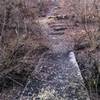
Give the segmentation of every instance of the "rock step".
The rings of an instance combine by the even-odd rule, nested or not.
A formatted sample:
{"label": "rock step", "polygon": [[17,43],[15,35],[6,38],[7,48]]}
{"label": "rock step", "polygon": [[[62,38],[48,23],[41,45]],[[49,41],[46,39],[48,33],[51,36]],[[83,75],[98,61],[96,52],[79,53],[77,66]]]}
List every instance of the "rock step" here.
{"label": "rock step", "polygon": [[70,18],[66,15],[58,15],[56,16],[57,20],[63,20],[61,19],[65,20]]}
{"label": "rock step", "polygon": [[48,16],[48,19],[55,18],[59,19],[57,20],[64,19],[69,19],[69,16],[65,15],[55,15],[51,16]]}
{"label": "rock step", "polygon": [[52,28],[56,31],[66,30],[68,28],[66,27],[54,27],[56,28]]}
{"label": "rock step", "polygon": [[49,35],[63,35],[64,33],[64,31],[52,31],[54,32],[50,32]]}
{"label": "rock step", "polygon": [[56,23],[49,25],[51,28],[56,27],[66,27],[66,25],[64,23],[58,24],[59,23],[55,24]]}

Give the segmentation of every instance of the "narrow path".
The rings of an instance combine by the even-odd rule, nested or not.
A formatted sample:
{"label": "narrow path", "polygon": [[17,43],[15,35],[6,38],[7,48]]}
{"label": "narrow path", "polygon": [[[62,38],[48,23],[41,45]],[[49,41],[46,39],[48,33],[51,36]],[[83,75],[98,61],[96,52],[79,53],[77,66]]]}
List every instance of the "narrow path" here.
{"label": "narrow path", "polygon": [[[66,25],[63,20],[63,23],[61,23],[53,18],[49,18],[52,17],[53,17],[52,13],[50,11],[49,17],[48,16],[44,18],[39,19],[39,22],[43,31],[43,36],[49,41],[48,45],[50,48],[50,52],[45,53],[40,59],[38,64],[36,67],[35,72],[33,72],[40,80],[40,81],[35,79],[35,83],[34,80],[30,80],[26,86],[20,98],[20,100],[90,100],[88,96],[87,90],[86,90],[82,76],[75,58],[74,52],[70,52],[70,50],[73,50],[73,44],[71,43],[72,41],[70,35],[68,36],[67,37],[65,33]],[[36,93],[38,95],[32,95]],[[53,10],[55,9],[51,10],[51,11],[55,11]]]}
{"label": "narrow path", "polygon": [[[56,53],[59,52],[63,52],[61,53],[67,52],[73,50],[74,46],[74,44],[71,36],[69,35],[71,34],[67,35],[65,33],[66,28],[67,30],[66,22],[65,24],[63,20],[63,22],[59,22],[54,16],[55,15],[51,15],[51,18],[49,18],[50,16],[48,18],[48,16],[45,18],[39,20],[39,22],[41,26],[43,31],[43,35],[49,42],[49,44],[48,44],[50,48],[52,51],[52,52]],[[52,11],[55,10],[54,8]],[[56,8],[57,10],[57,7]],[[53,17],[55,18],[52,18]]]}

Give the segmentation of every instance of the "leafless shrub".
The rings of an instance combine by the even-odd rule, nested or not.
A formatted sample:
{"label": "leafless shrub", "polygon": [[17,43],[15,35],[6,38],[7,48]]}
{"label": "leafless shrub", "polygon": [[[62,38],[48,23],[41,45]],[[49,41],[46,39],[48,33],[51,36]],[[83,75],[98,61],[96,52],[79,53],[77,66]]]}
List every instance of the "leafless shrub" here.
{"label": "leafless shrub", "polygon": [[[40,42],[39,42],[41,38],[41,29],[40,25],[36,21],[37,18],[39,13],[38,12],[37,1],[35,0],[1,0],[0,3],[0,32],[1,30],[0,39],[0,76],[3,77],[7,76],[10,73],[14,71],[17,73],[19,73],[23,70],[25,70],[28,72],[30,72],[33,65],[33,64],[35,65],[39,58],[37,57],[39,56],[44,52],[46,51],[44,49],[43,52],[41,48],[46,48],[45,46],[41,46]],[[35,37],[35,41],[34,39]]]}
{"label": "leafless shrub", "polygon": [[78,18],[79,21],[81,22],[82,26],[86,33],[89,38],[89,42],[91,49],[91,50],[95,50],[97,48],[98,44],[97,42],[98,32],[99,27],[98,20],[99,13],[96,6],[96,0],[86,0],[88,1],[84,0],[83,1],[81,0],[75,0],[75,2],[72,2],[72,7],[73,5],[74,11],[75,13]]}

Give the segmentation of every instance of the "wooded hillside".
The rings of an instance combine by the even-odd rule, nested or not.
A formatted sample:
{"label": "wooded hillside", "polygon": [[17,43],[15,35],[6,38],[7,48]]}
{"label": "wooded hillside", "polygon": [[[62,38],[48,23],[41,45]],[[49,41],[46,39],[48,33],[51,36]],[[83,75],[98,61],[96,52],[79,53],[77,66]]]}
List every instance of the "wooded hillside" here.
{"label": "wooded hillside", "polygon": [[31,100],[29,99],[38,100],[69,100],[73,99],[82,100],[99,100],[100,96],[100,1],[98,0],[0,0],[0,100]]}

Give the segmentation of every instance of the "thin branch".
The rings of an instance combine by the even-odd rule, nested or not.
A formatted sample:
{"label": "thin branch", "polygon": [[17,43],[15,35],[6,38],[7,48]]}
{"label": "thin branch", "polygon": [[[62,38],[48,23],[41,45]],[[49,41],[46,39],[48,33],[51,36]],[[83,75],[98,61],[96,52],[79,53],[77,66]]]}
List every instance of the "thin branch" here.
{"label": "thin branch", "polygon": [[4,16],[2,28],[1,35],[1,39],[0,43],[1,41],[1,46],[3,46],[4,40],[4,31],[6,23],[6,15],[7,17],[6,12],[7,12],[5,8],[4,12]]}
{"label": "thin branch", "polygon": [[22,87],[23,87],[25,86],[11,77],[7,75],[6,77],[11,80],[15,83],[21,86]]}

